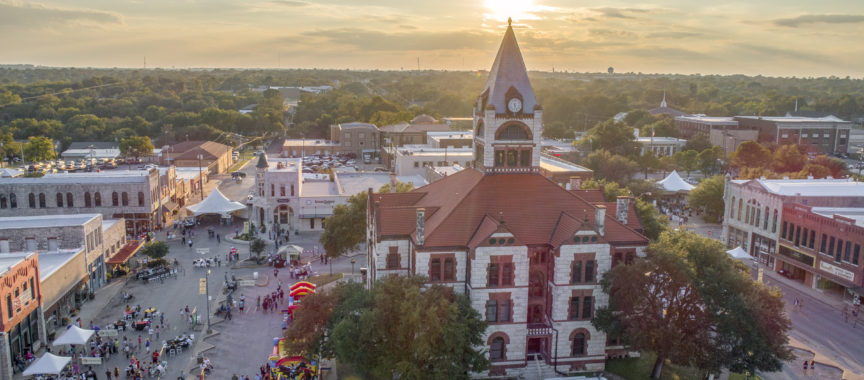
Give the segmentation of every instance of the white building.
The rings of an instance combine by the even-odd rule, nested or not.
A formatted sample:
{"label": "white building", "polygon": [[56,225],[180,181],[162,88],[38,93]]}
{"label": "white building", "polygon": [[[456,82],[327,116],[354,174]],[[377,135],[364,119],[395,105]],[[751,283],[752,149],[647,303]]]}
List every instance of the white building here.
{"label": "white building", "polygon": [[607,353],[621,348],[590,324],[595,308],[608,304],[608,296],[601,291],[598,279],[613,266],[643,253],[648,241],[643,235],[630,198],[620,198],[616,202],[595,204],[540,175],[541,157],[542,109],[536,101],[512,28],[508,27],[488,80],[474,107],[474,165],[408,193],[372,194],[369,198],[367,217],[368,285],[385,276],[414,274],[427,276],[430,283],[453,287],[455,292],[467,294],[473,306],[489,324],[482,341],[491,361],[491,369],[477,376],[538,377],[538,369],[547,377],[557,377],[552,367],[565,372],[598,371],[603,369]]}
{"label": "white building", "polygon": [[645,154],[646,151],[652,151],[656,157],[670,156],[682,150],[687,141],[687,140],[670,137],[641,137],[637,136],[636,140],[641,146],[640,154]]}
{"label": "white building", "polygon": [[[390,173],[347,173],[338,171],[333,174],[303,173],[303,164],[301,158],[269,158],[264,154],[260,154],[256,167],[256,180],[252,202],[252,221],[259,226],[264,225],[269,230],[276,226],[282,231],[288,231],[296,233],[307,231],[319,231],[324,229],[324,219],[332,215],[333,209],[336,205],[345,204],[349,197],[371,188],[376,191],[391,181]],[[418,186],[425,185],[426,181],[420,176],[398,176],[396,180]]]}
{"label": "white building", "polygon": [[735,180],[727,179],[724,192],[725,207],[721,237],[728,249],[740,246],[761,262],[774,267],[777,243],[780,235],[778,223],[782,220],[783,204],[789,202],[798,203],[809,206],[836,207],[864,207],[864,183],[843,179],[828,179],[803,179],[797,180],[785,179],[775,180],[769,179]]}

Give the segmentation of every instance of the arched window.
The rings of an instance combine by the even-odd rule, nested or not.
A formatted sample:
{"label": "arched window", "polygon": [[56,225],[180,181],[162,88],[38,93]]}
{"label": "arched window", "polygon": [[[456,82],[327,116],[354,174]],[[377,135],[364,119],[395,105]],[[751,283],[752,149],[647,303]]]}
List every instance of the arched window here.
{"label": "arched window", "polygon": [[5,194],[0,194],[0,209],[6,209],[7,207],[7,198]]}
{"label": "arched window", "polygon": [[15,193],[10,193],[10,208],[17,208],[17,197]]}
{"label": "arched window", "polygon": [[117,192],[113,192],[112,195],[112,204],[113,206],[117,206],[119,205],[119,201],[118,194]]}
{"label": "arched window", "polygon": [[138,205],[140,206],[144,206],[145,202],[144,192],[138,192]]}
{"label": "arched window", "polygon": [[573,334],[572,345],[572,349],[571,356],[581,356],[586,354],[586,334],[581,332]]}
{"label": "arched window", "polygon": [[743,199],[739,199],[738,202],[738,209],[737,220],[741,222],[743,203]]}
{"label": "arched window", "polygon": [[527,129],[527,127],[521,124],[512,123],[514,124],[509,124],[500,129],[497,134],[496,140],[531,140],[531,136]]}
{"label": "arched window", "polygon": [[730,219],[735,218],[736,205],[735,200],[736,202],[736,198],[734,196],[732,197],[731,206]]}
{"label": "arched window", "polygon": [[768,230],[769,218],[769,208],[766,206],[764,209],[764,218],[763,229],[767,231]]}
{"label": "arched window", "polygon": [[92,207],[92,203],[91,196],[90,192],[85,192],[84,203],[85,203],[85,207],[88,208]]}
{"label": "arched window", "polygon": [[39,196],[39,207],[42,208],[46,208],[46,197],[44,193],[40,193]]}
{"label": "arched window", "polygon": [[67,192],[66,195],[67,202],[67,207],[71,208],[74,207],[74,197],[72,193],[71,192]]}
{"label": "arched window", "polygon": [[777,232],[777,228],[778,210],[776,209],[774,209],[772,223],[772,233],[776,233]]}
{"label": "arched window", "polygon": [[101,197],[101,193],[99,192],[95,192],[94,195],[94,203],[96,207],[100,207],[102,206]]}
{"label": "arched window", "polygon": [[128,206],[129,204],[129,200],[128,193],[126,192],[122,192],[122,205],[124,206]]}
{"label": "arched window", "polygon": [[758,227],[761,223],[761,208],[760,210],[757,206],[755,209],[755,222],[753,225],[758,228]]}
{"label": "arched window", "polygon": [[490,360],[493,361],[505,360],[505,341],[503,337],[498,336],[493,339],[490,346]]}
{"label": "arched window", "polygon": [[29,207],[32,208],[36,208],[36,198],[34,193],[29,193],[28,199]]}
{"label": "arched window", "polygon": [[63,207],[63,194],[61,193],[57,193],[56,196],[56,207],[61,208]]}

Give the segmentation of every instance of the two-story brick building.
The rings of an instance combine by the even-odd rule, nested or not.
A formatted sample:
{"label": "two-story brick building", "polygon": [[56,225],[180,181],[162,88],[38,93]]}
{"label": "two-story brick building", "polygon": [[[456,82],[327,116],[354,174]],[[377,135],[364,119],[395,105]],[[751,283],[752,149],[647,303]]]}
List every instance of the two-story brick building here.
{"label": "two-story brick building", "polygon": [[560,371],[596,371],[603,370],[607,351],[620,346],[607,346],[607,336],[590,324],[595,308],[608,304],[608,296],[600,290],[599,280],[612,266],[642,254],[649,241],[643,235],[630,198],[621,198],[612,204],[603,202],[601,193],[568,190],[540,175],[540,137],[542,133],[542,109],[537,103],[512,28],[508,27],[486,85],[474,107],[474,129],[475,165],[408,193],[370,194],[367,213],[368,285],[373,287],[375,280],[391,275],[425,275],[430,283],[451,286],[456,292],[468,295],[473,306],[489,324],[484,336],[485,347],[492,365],[490,370],[476,375],[515,377],[542,370],[551,377],[553,366]]}
{"label": "two-story brick building", "polygon": [[40,290],[38,254],[34,252],[24,256],[7,257],[0,254],[0,333],[0,379],[12,379],[14,358],[29,351],[34,351],[46,343],[44,331],[44,323],[40,310],[40,304],[41,294]]}

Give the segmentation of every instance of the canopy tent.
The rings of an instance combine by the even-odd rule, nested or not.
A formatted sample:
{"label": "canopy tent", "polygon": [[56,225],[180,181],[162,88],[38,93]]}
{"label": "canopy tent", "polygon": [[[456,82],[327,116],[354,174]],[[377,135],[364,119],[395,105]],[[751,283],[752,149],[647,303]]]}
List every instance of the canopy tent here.
{"label": "canopy tent", "polygon": [[230,214],[236,211],[246,209],[246,206],[238,202],[228,200],[217,188],[213,190],[207,198],[196,204],[187,206],[187,208],[193,215],[198,216],[206,214],[218,214],[224,217],[230,217]]}
{"label": "canopy tent", "polygon": [[89,339],[95,332],[94,330],[84,329],[78,327],[72,324],[64,333],[54,340],[53,344],[54,346],[65,345],[81,345],[86,344]]}
{"label": "canopy tent", "polygon": [[678,192],[686,193],[690,191],[696,187],[684,181],[677,172],[678,171],[673,170],[666,178],[657,182],[665,192],[670,193],[680,193]]}
{"label": "canopy tent", "polygon": [[50,353],[45,353],[44,355],[32,363],[23,373],[24,376],[28,376],[42,374],[60,374],[66,365],[71,361],[71,357],[57,356]]}
{"label": "canopy tent", "polygon": [[753,257],[749,255],[746,251],[739,246],[735,248],[727,251],[725,252],[730,255],[733,259],[740,260],[751,260],[754,258]]}
{"label": "canopy tent", "polygon": [[285,245],[280,247],[278,254],[285,258],[299,259],[300,254],[304,251],[303,247],[296,245],[292,245],[288,244],[290,245]]}

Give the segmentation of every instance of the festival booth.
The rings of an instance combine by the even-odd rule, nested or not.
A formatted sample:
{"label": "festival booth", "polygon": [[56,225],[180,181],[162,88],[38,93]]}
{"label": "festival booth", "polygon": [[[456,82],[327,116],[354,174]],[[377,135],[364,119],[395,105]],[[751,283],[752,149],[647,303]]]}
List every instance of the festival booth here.
{"label": "festival booth", "polygon": [[71,324],[64,333],[54,340],[52,344],[53,346],[68,345],[85,345],[94,334],[96,330],[83,329]]}
{"label": "festival booth", "polygon": [[44,355],[35,361],[28,367],[27,367],[23,373],[24,376],[42,375],[43,374],[57,375],[61,373],[71,360],[71,357],[61,356],[57,356],[50,353],[45,353]]}
{"label": "festival booth", "polygon": [[656,183],[661,187],[661,188],[665,195],[675,196],[676,195],[683,195],[688,193],[696,187],[684,181],[677,172],[674,170],[666,177]]}
{"label": "festival booth", "polygon": [[206,215],[219,215],[223,223],[230,219],[234,212],[246,209],[246,206],[238,202],[228,200],[216,187],[207,198],[200,202],[186,207],[187,211],[197,218]]}
{"label": "festival booth", "polygon": [[303,247],[296,245],[292,245],[288,244],[280,247],[276,254],[272,259],[272,263],[276,268],[284,267],[288,265],[288,263],[295,262],[299,261],[301,253],[304,251]]}

